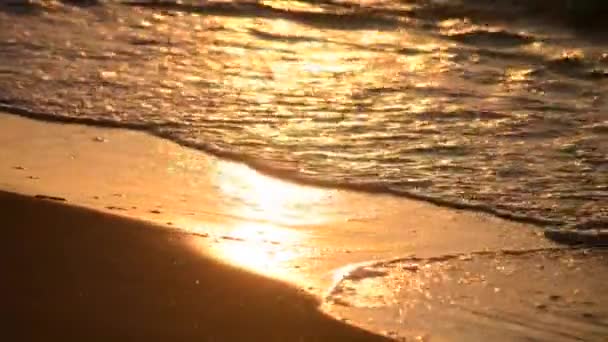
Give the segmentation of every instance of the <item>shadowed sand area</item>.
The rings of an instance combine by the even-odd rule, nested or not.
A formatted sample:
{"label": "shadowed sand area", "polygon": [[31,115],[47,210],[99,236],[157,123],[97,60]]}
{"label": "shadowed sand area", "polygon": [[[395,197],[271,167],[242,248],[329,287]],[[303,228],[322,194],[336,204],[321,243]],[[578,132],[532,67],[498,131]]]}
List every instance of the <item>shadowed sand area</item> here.
{"label": "shadowed sand area", "polygon": [[191,243],[198,237],[170,231],[142,222],[53,202],[0,191],[0,214],[3,218],[1,248],[2,269],[8,277],[3,280],[3,335],[11,341],[61,340],[66,341],[171,341],[381,341],[385,339],[334,320],[317,311],[317,300],[283,283],[228,266],[192,250]]}

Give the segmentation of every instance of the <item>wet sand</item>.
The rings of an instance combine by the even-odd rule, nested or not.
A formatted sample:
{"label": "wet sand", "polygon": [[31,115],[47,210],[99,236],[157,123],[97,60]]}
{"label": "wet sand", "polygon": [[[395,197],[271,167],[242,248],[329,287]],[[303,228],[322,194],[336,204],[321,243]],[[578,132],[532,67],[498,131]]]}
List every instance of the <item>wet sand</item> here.
{"label": "wet sand", "polygon": [[[141,132],[42,122],[1,114],[0,125],[0,189],[24,195],[1,193],[0,210],[8,233],[2,241],[2,259],[11,276],[4,293],[10,293],[7,315],[11,334],[22,334],[16,340],[40,339],[44,336],[92,340],[188,340],[203,336],[220,340],[349,340],[378,338],[353,327],[358,326],[385,335],[435,341],[464,341],[489,338],[506,341],[528,338],[560,340],[601,340],[608,325],[603,280],[607,265],[603,249],[577,250],[548,241],[538,227],[503,220],[488,215],[439,207],[428,203],[390,196],[302,186],[265,176],[241,164],[225,161]],[[364,261],[369,267],[355,266]]]}
{"label": "wet sand", "polygon": [[7,115],[0,115],[0,180],[0,189],[31,195],[59,197],[70,203],[106,212],[148,221],[174,229],[208,236],[199,246],[220,259],[263,274],[289,281],[322,296],[334,281],[334,270],[352,263],[414,255],[427,257],[451,253],[467,253],[487,249],[524,249],[553,246],[536,227],[495,218],[489,215],[449,209],[418,201],[386,195],[374,195],[343,190],[325,189],[298,185],[262,175],[244,165],[230,162],[136,131],[48,123]]}
{"label": "wet sand", "polygon": [[314,298],[289,285],[224,264],[192,249],[192,242],[200,237],[178,233],[143,222],[67,205],[50,200],[38,199],[0,191],[0,212],[3,228],[0,253],[6,278],[2,281],[3,305],[3,338],[12,341],[171,341],[380,341],[384,339],[337,321],[319,312]]}

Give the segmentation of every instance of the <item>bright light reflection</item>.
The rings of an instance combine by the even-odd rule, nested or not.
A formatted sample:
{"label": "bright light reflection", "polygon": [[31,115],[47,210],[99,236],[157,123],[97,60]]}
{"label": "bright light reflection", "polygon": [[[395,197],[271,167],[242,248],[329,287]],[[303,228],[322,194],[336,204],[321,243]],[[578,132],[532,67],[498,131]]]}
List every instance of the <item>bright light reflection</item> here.
{"label": "bright light reflection", "polygon": [[296,263],[301,255],[301,251],[296,245],[304,236],[300,233],[293,230],[261,224],[243,224],[237,226],[229,232],[228,239],[224,239],[218,243],[213,245],[212,250],[222,260],[253,271],[278,278],[293,280],[297,279],[296,268]]}
{"label": "bright light reflection", "polygon": [[330,217],[323,213],[323,208],[330,207],[326,203],[331,196],[332,191],[328,190],[301,186],[265,176],[242,164],[219,162],[211,174],[215,175],[214,184],[220,193],[218,197],[222,202],[226,200],[231,216],[242,218],[241,222],[208,231],[211,243],[210,250],[221,260],[258,273],[287,280],[298,281],[300,264],[306,255],[303,245],[307,236],[304,230],[297,230],[294,226],[317,224],[328,221]]}
{"label": "bright light reflection", "polygon": [[215,182],[221,192],[234,202],[232,209],[235,216],[266,222],[277,225],[303,225],[318,224],[329,220],[322,212],[324,202],[331,196],[329,190],[300,186],[263,175],[244,165],[232,163],[223,163],[217,170]]}

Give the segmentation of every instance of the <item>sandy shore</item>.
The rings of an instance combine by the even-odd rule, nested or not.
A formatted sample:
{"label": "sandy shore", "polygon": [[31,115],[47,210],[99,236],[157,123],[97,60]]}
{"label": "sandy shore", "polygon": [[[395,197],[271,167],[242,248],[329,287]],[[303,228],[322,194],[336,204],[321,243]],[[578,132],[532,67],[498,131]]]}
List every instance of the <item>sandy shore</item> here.
{"label": "sandy shore", "polygon": [[2,193],[0,207],[7,234],[2,241],[2,259],[10,277],[2,292],[8,294],[7,319],[10,334],[19,334],[15,340],[64,338],[68,340],[269,340],[292,341],[300,339],[330,341],[380,338],[352,326],[396,337],[436,341],[501,340],[600,340],[608,334],[608,297],[603,289],[607,264],[604,249],[574,249],[547,241],[538,227],[506,221],[488,215],[444,208],[398,197],[301,186],[262,175],[243,165],[222,160],[140,132],[48,123],[2,114],[0,120],[0,189],[24,195]]}
{"label": "sandy shore", "polygon": [[555,246],[544,238],[538,228],[493,217],[489,215],[449,209],[418,201],[398,197],[302,186],[265,176],[243,165],[222,160],[141,132],[41,122],[10,115],[0,115],[0,189],[31,195],[54,196],[64,198],[66,202],[120,215],[149,221],[169,227],[210,236],[201,247],[221,259],[267,275],[284,279],[321,295],[333,282],[333,270],[352,263],[411,255],[423,257],[454,253],[467,253],[481,250],[522,249]]}
{"label": "sandy shore", "polygon": [[384,339],[334,320],[319,312],[314,298],[291,286],[223,264],[193,249],[191,244],[201,237],[176,233],[150,224],[54,202],[4,192],[0,192],[0,214],[4,220],[0,253],[6,278],[2,281],[3,305],[3,338],[12,341],[128,341],[380,341]]}

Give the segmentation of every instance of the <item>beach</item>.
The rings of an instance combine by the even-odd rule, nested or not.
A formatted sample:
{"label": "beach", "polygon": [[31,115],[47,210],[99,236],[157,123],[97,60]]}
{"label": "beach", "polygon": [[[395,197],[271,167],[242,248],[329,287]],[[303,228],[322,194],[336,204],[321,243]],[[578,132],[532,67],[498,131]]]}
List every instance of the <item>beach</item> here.
{"label": "beach", "polygon": [[6,276],[0,281],[3,298],[0,339],[12,341],[60,340],[177,341],[606,341],[608,334],[608,248],[608,42],[602,13],[608,7],[599,1],[371,0],[204,0],[21,0],[0,2],[0,226],[3,230],[0,257]]}
{"label": "beach", "polygon": [[[359,328],[385,336],[449,341],[500,335],[506,341],[523,336],[560,337],[539,326],[512,322],[498,314],[490,330],[477,316],[464,315],[454,304],[465,304],[471,309],[479,309],[465,299],[479,297],[485,309],[505,307],[522,318],[545,317],[544,325],[566,312],[575,315],[566,321],[575,323],[573,335],[597,341],[604,331],[599,322],[605,319],[601,272],[606,268],[603,251],[572,249],[548,241],[538,227],[502,220],[486,214],[450,209],[397,197],[299,185],[270,178],[244,166],[210,156],[140,132],[41,122],[2,114],[0,126],[0,176],[3,192],[1,209],[8,229],[3,250],[9,271],[9,334],[26,334],[33,339],[42,337],[133,340],[206,337],[210,340],[357,340],[382,339]],[[449,265],[463,272],[484,275],[495,281],[464,288],[462,283],[439,282],[433,278],[447,279]],[[403,294],[396,290],[413,285],[396,281],[415,280],[414,273],[423,277],[416,282],[428,291]],[[506,280],[495,276],[500,260],[520,271]],[[223,175],[236,187],[227,190],[218,174]],[[545,267],[532,284],[524,280]],[[561,270],[560,265],[568,259],[575,265]],[[451,299],[453,303],[431,301],[442,296]],[[559,315],[550,309],[559,303]],[[511,298],[506,304],[496,298]]]}

